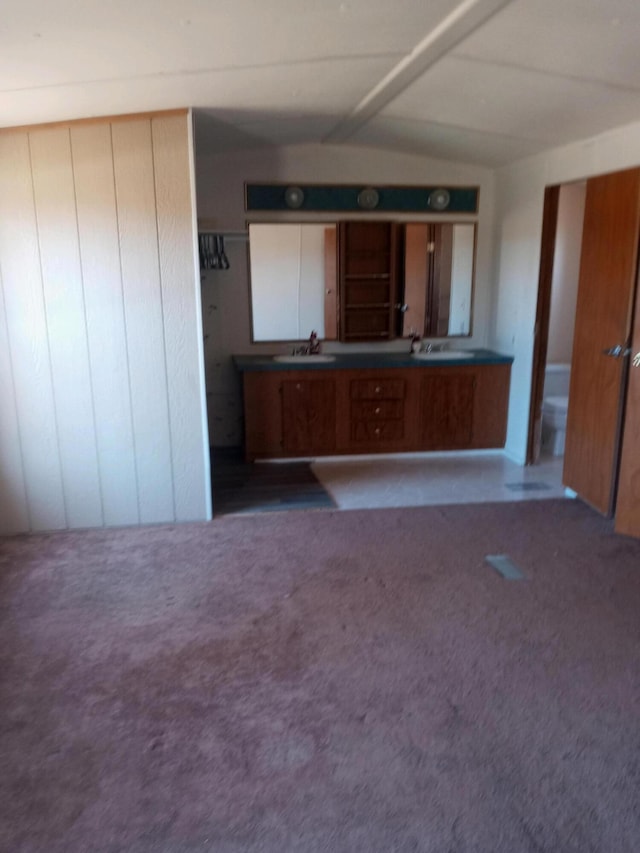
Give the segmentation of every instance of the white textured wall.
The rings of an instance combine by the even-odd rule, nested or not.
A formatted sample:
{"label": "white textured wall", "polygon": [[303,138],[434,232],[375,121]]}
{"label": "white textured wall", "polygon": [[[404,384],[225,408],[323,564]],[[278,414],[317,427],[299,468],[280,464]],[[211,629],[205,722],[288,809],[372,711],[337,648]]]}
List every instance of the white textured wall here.
{"label": "white textured wall", "polygon": [[517,461],[524,463],[526,454],[534,331],[537,298],[544,192],[546,186],[560,184],[637,166],[640,162],[640,121],[581,142],[557,148],[506,167],[497,172],[496,236],[498,252],[498,272],[494,298],[491,345],[514,356],[506,451]]}
{"label": "white textured wall", "polygon": [[194,196],[190,116],[185,113],[111,122],[83,123],[0,133],[0,531],[4,533],[210,518],[210,495],[202,364],[201,321],[195,251]]}
{"label": "white textured wall", "polygon": [[[473,336],[465,340],[465,346],[486,346],[488,337],[493,279],[494,175],[491,169],[355,146],[302,145],[279,148],[267,148],[209,157],[206,151],[197,150],[198,215],[222,231],[244,230],[248,218],[257,221],[336,221],[336,216],[294,212],[261,213],[248,216],[244,209],[244,182],[252,182],[390,184],[480,186],[479,216],[455,216],[456,221],[478,221],[478,234],[473,329]],[[251,345],[250,337],[247,244],[229,241],[226,246],[232,270],[207,272],[204,276],[202,293],[205,330],[205,351],[209,421],[213,444],[220,446],[239,444],[241,440],[241,411],[240,386],[231,361],[231,353],[274,352],[274,344]],[[377,344],[343,344],[336,342],[326,344],[325,350],[381,348],[398,351],[408,345],[405,340]],[[412,221],[426,221],[441,218],[433,215],[399,215],[371,214],[372,218]],[[357,212],[349,218],[363,218]]]}

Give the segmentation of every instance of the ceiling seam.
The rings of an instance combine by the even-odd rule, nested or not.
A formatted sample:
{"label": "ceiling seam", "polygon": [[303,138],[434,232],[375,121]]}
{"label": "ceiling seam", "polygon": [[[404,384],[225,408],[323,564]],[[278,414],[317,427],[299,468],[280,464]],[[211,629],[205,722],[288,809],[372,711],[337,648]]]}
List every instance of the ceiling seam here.
{"label": "ceiling seam", "polygon": [[0,89],[0,93],[5,94],[32,92],[68,87],[159,79],[168,79],[174,77],[191,77],[210,74],[214,75],[274,68],[282,68],[338,62],[357,62],[396,58],[403,55],[399,50],[389,53],[382,53],[366,54],[355,56],[338,56],[267,63],[249,64],[238,66],[227,66],[212,68],[153,72],[125,77],[109,77],[70,81],[34,86],[27,86],[15,88]]}
{"label": "ceiling seam", "polygon": [[491,66],[496,68],[520,71],[556,79],[563,79],[582,84],[587,84],[604,88],[609,88],[634,94],[640,91],[640,86],[621,84],[591,77],[582,77],[572,74],[568,74],[558,71],[547,70],[504,61],[491,60],[472,56],[464,53],[452,52],[448,59],[464,61],[485,66]]}
{"label": "ceiling seam", "polygon": [[[549,144],[549,141],[535,137],[527,136],[515,136],[510,134],[475,128],[450,122],[440,122],[430,119],[419,119],[412,117],[404,116],[397,114],[392,115],[378,116],[378,120],[391,122],[395,120],[418,125],[429,124],[443,129],[452,128],[459,131],[468,132],[489,137],[497,137],[506,141],[519,142],[529,142],[534,143]],[[563,143],[557,143],[550,141],[554,144],[565,144]]]}
{"label": "ceiling seam", "polygon": [[418,43],[411,53],[406,56],[359,102],[351,112],[338,123],[324,139],[323,142],[343,142],[371,118],[376,115],[391,101],[407,88],[431,66],[513,0],[464,0]]}

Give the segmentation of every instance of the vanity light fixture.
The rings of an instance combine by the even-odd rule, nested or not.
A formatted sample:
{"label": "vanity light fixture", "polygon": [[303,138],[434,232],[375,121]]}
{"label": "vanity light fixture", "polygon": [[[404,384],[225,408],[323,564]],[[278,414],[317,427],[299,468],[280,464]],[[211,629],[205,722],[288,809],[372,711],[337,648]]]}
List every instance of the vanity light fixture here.
{"label": "vanity light fixture", "polygon": [[372,187],[366,187],[360,191],[357,197],[357,201],[360,208],[368,210],[375,209],[378,205],[379,199],[379,195],[376,189]]}
{"label": "vanity light fixture", "polygon": [[477,214],[479,186],[405,185],[309,184],[302,183],[294,185],[284,183],[262,184],[245,183],[245,210],[250,211],[294,211],[334,213],[416,213]]}
{"label": "vanity light fixture", "polygon": [[445,210],[450,205],[450,194],[448,190],[443,188],[438,188],[431,192],[428,197],[428,204],[431,209],[439,211]]}
{"label": "vanity light fixture", "polygon": [[302,205],[304,201],[304,192],[300,187],[294,186],[288,186],[284,194],[285,204],[292,209],[299,209]]}

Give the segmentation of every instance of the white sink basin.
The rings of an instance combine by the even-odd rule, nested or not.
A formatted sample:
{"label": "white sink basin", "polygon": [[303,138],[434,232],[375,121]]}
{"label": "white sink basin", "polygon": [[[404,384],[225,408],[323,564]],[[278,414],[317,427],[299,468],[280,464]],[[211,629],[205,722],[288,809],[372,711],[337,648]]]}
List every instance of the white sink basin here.
{"label": "white sink basin", "polygon": [[331,362],[335,360],[335,356],[327,354],[320,354],[316,355],[277,355],[272,357],[274,361],[282,363],[306,363],[311,364],[321,362]]}
{"label": "white sink basin", "polygon": [[473,358],[473,353],[465,351],[446,350],[444,351],[437,351],[413,353],[412,357],[419,360],[430,361],[440,361],[464,359]]}

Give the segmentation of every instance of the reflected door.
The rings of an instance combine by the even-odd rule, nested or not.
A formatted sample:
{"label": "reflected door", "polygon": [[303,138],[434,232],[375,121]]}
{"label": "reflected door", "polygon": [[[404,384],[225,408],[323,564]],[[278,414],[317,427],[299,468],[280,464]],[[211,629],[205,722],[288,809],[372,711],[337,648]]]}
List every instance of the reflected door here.
{"label": "reflected door", "polygon": [[587,183],[584,226],[568,412],[563,482],[602,514],[612,514],[614,504],[624,391],[628,360],[623,354],[629,336],[636,279],[638,239],[640,220],[640,169],[635,169],[590,179]]}
{"label": "reflected door", "polygon": [[404,228],[404,300],[403,337],[411,336],[414,332],[421,336],[434,337],[445,337],[451,335],[468,335],[470,331],[475,248],[475,228],[474,224],[430,223],[407,223]]}

